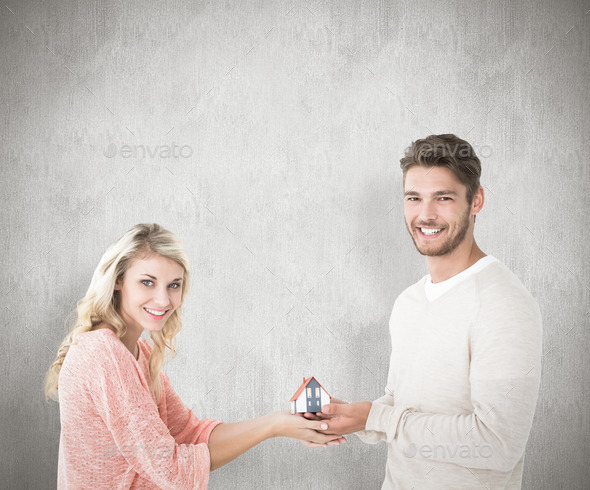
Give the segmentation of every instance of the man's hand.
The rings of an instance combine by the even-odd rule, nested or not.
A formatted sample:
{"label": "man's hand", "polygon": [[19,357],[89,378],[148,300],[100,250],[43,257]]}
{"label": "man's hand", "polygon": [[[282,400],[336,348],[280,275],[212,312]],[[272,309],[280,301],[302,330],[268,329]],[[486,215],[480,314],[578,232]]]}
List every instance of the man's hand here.
{"label": "man's hand", "polygon": [[307,418],[318,420],[324,420],[328,425],[328,429],[321,431],[328,434],[348,434],[365,429],[366,421],[372,406],[371,402],[365,401],[350,403],[346,403],[336,399],[332,399],[332,403],[322,406],[322,413],[314,414],[303,414]]}
{"label": "man's hand", "polygon": [[[332,418],[333,416],[325,414],[321,412],[313,413],[307,412],[302,414],[302,416],[310,420],[324,420]],[[339,399],[332,397],[331,398],[331,404],[348,404],[348,403]]]}
{"label": "man's hand", "polygon": [[[318,432],[322,432],[325,434],[340,437],[333,439],[333,440],[323,444],[320,444],[308,441],[299,441],[304,445],[309,448],[336,445],[346,442],[346,438],[339,434],[327,429],[319,429]],[[299,413],[295,415],[305,418],[309,420],[321,421],[330,418],[330,416],[322,414],[321,412],[315,413],[305,412],[307,413]],[[334,398],[333,398],[331,400],[332,403],[346,403],[342,401]]]}

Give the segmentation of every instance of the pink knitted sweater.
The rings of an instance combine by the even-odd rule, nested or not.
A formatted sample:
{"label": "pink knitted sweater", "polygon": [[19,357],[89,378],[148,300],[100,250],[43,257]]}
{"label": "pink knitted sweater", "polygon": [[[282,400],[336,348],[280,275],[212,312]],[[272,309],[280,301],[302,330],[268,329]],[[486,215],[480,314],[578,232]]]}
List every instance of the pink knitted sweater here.
{"label": "pink knitted sweater", "polygon": [[221,422],[214,420],[199,420],[182,402],[171,386],[168,376],[164,372],[160,373],[163,395],[157,406],[149,391],[149,359],[153,344],[142,338],[138,339],[139,355],[137,360],[109,328],[82,333],[78,338],[78,343],[70,347],[59,375],[59,390],[61,429],[58,469],[58,489],[75,488],[207,488],[210,468],[210,456],[207,444],[211,430]]}

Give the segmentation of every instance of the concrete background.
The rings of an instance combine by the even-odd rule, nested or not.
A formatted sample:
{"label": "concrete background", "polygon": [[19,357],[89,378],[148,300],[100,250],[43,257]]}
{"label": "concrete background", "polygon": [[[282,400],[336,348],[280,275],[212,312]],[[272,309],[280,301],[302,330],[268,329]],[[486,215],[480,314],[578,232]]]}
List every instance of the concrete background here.
{"label": "concrete background", "polygon": [[[396,295],[426,273],[424,258],[416,252],[403,224],[399,159],[412,140],[434,133],[452,132],[470,141],[481,157],[487,201],[475,227],[481,249],[506,263],[537,298],[544,316],[544,363],[540,397],[526,455],[523,489],[583,488],[590,479],[589,360],[589,155],[590,5],[588,1],[532,2],[284,2],[82,1],[39,2],[10,0],[0,8],[1,119],[0,124],[1,260],[0,320],[7,345],[2,360],[2,447],[0,471],[9,488],[54,488],[56,480],[60,424],[58,404],[45,404],[40,383],[65,332],[64,320],[87,289],[93,271],[105,247],[136,222],[158,222],[182,237],[194,271],[176,358],[166,368],[177,391],[198,416],[234,421],[286,408],[302,376],[316,375],[332,395],[351,401],[378,398],[384,391],[390,349],[387,322]],[[379,488],[384,473],[385,445],[369,446],[352,436],[344,446],[310,451],[293,440],[270,440],[213,474],[209,488]]]}

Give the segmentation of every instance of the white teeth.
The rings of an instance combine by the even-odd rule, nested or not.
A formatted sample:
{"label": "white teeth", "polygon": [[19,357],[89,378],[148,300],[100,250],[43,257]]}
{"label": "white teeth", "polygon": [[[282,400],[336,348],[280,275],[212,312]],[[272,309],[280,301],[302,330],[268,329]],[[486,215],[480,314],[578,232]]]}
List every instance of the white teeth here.
{"label": "white teeth", "polygon": [[433,235],[441,231],[443,229],[434,229],[420,228],[421,232],[426,235]]}
{"label": "white teeth", "polygon": [[160,312],[146,308],[144,308],[145,310],[154,315],[159,316],[163,316],[166,312],[167,311]]}

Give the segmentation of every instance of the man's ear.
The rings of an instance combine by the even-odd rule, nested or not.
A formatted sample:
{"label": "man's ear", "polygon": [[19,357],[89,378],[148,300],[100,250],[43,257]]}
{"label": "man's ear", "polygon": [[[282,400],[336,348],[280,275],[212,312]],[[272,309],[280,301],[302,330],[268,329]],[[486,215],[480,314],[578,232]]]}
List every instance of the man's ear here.
{"label": "man's ear", "polygon": [[483,187],[481,186],[480,185],[473,198],[473,199],[471,207],[471,214],[474,215],[478,214],[482,209],[484,204],[485,199]]}

